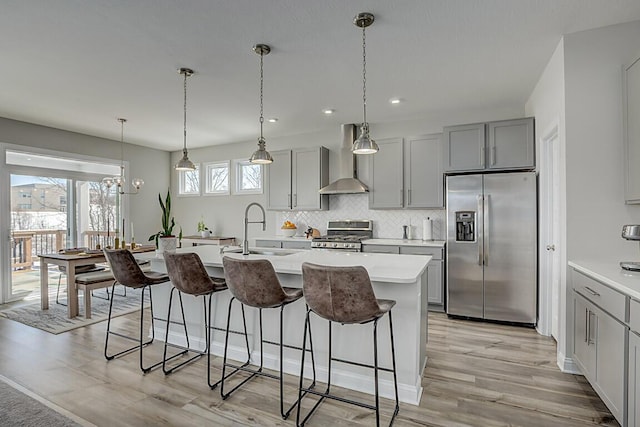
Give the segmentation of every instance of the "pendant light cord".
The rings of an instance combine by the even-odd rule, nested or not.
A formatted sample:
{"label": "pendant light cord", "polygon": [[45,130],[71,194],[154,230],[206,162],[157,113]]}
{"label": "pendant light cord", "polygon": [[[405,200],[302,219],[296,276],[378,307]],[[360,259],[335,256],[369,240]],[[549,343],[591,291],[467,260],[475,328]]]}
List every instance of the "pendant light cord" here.
{"label": "pendant light cord", "polygon": [[263,125],[264,121],[263,112],[263,60],[264,54],[262,50],[260,53],[260,140],[263,140]]}
{"label": "pendant light cord", "polygon": [[183,127],[183,131],[184,137],[183,139],[184,143],[183,148],[183,152],[186,152],[186,146],[187,130],[186,126],[187,118],[187,75],[189,74],[185,69],[184,74],[184,105],[183,110],[184,114]]}
{"label": "pendant light cord", "polygon": [[362,125],[367,126],[366,109],[366,43],[365,30],[366,26],[364,24],[362,27],[362,37],[363,59],[363,117],[364,121]]}

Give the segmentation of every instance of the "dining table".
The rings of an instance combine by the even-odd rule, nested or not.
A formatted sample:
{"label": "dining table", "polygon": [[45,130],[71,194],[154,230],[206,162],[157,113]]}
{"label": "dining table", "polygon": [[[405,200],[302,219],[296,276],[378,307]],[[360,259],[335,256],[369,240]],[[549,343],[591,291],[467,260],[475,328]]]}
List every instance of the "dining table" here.
{"label": "dining table", "polygon": [[[66,269],[67,281],[67,297],[68,301],[67,305],[68,317],[71,318],[78,316],[79,312],[78,290],[76,286],[76,267],[106,262],[105,256],[102,250],[92,250],[80,251],[70,250],[66,251],[64,250],[58,253],[38,254],[40,261],[40,278],[41,310],[48,310],[49,306],[48,284],[49,278],[49,274],[48,267],[50,263]],[[155,250],[155,246],[141,246],[132,251],[134,254],[147,252]]]}

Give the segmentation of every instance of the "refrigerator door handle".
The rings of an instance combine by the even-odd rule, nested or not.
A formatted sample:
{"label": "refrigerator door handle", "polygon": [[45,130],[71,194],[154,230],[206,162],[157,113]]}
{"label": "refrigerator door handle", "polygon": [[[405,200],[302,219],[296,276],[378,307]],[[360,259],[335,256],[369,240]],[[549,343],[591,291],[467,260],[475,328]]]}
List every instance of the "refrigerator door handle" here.
{"label": "refrigerator door handle", "polygon": [[[476,225],[475,230],[477,238],[478,244],[477,242],[478,250],[478,265],[482,266],[484,261],[483,262],[484,255],[483,251],[484,247],[484,238],[483,233],[479,232],[477,224]],[[480,193],[477,197],[477,209],[478,215],[485,210],[483,209],[484,202],[483,197]],[[477,216],[476,218],[476,222],[479,222]]]}
{"label": "refrigerator door handle", "polygon": [[484,264],[485,266],[489,265],[489,258],[490,246],[489,248],[490,240],[490,231],[489,224],[490,220],[489,215],[490,195],[484,195],[483,204],[483,229],[483,244],[484,248],[483,252]]}

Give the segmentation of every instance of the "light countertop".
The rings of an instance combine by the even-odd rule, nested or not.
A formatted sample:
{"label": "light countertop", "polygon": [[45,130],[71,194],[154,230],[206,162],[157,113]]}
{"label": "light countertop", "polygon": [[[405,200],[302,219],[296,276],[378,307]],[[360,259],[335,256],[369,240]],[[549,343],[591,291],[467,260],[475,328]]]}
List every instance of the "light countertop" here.
{"label": "light countertop", "polygon": [[[399,246],[409,246],[432,247],[445,248],[445,241],[441,240],[436,240],[424,241],[420,239],[412,239],[408,240],[398,239],[382,239],[375,238],[371,239],[367,239],[362,241],[363,244]],[[305,236],[295,236],[291,237],[279,236],[268,236],[266,237],[256,237],[255,240],[280,241],[285,241],[289,240],[294,241],[306,241],[311,242],[311,239],[306,239]]]}
{"label": "light countertop", "polygon": [[[301,264],[307,262],[330,266],[348,266],[361,265],[365,267],[372,281],[392,283],[415,283],[426,269],[431,257],[422,255],[397,255],[351,252],[331,251],[315,250],[317,251],[262,248],[251,248],[265,253],[245,256],[239,253],[225,252],[225,256],[241,259],[268,259],[273,265],[276,272],[281,273],[302,275]],[[205,266],[222,267],[222,259],[219,246],[211,245],[204,245],[179,249],[178,252],[193,252],[198,254]],[[154,263],[163,262],[163,258],[153,257],[152,262],[152,270]]]}
{"label": "light countertop", "polygon": [[640,272],[636,272],[624,270],[620,267],[618,262],[592,261],[579,260],[577,261],[569,261],[569,266],[599,281],[624,294],[628,295],[640,302]]}
{"label": "light countertop", "polygon": [[362,241],[363,244],[399,246],[413,246],[428,247],[432,247],[445,248],[445,241],[440,240],[436,240],[424,241],[420,239],[412,239],[408,240],[400,239],[377,239],[369,239]]}

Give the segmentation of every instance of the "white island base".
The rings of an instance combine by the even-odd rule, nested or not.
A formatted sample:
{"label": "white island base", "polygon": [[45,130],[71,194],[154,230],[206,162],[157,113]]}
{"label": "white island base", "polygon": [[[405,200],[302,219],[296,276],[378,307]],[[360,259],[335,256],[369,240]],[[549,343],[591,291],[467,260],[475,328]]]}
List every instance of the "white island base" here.
{"label": "white island base", "polygon": [[[392,311],[394,331],[399,397],[402,402],[418,405],[422,394],[421,378],[426,363],[427,323],[427,266],[431,257],[423,256],[321,251],[268,251],[287,255],[247,255],[248,259],[270,259],[283,286],[302,288],[302,262],[336,266],[363,265],[369,273],[377,298],[392,299],[398,302]],[[373,323],[362,325],[333,325],[333,357],[373,365]],[[371,394],[375,391],[373,370],[333,361],[331,384]],[[328,322],[311,313],[311,321],[317,380],[323,384],[327,380]],[[185,313],[192,348],[205,349],[205,334],[202,299],[183,294]],[[285,307],[283,325],[284,343],[300,347],[303,339],[305,311],[304,298]],[[218,246],[200,246],[181,249],[177,251],[198,253],[211,276],[224,277]],[[258,310],[246,306],[246,313],[252,364],[260,364]],[[379,367],[392,367],[388,315],[378,321]],[[225,328],[228,306],[231,295],[229,291],[216,293],[213,299],[213,326]],[[264,339],[277,342],[279,338],[279,309],[264,309],[263,314],[263,327]],[[153,303],[156,318],[166,319],[171,284],[153,287]],[[284,348],[284,372],[299,377],[301,354],[299,350]],[[238,361],[247,360],[243,336],[230,334],[228,358]],[[277,370],[279,366],[278,346],[264,344],[264,367]],[[380,395],[390,399],[394,398],[393,378],[391,373],[380,371]],[[213,330],[211,353],[222,357],[224,348],[224,332]],[[242,331],[242,320],[239,302],[234,302],[230,328]],[[184,333],[180,325],[172,325],[168,342],[184,345]],[[155,336],[164,340],[166,322],[155,321]],[[152,271],[166,271],[163,258],[153,258]],[[177,321],[180,316],[178,301],[174,294],[172,319]],[[305,357],[305,377],[311,378],[311,358]],[[240,253],[226,253],[229,257],[244,258]]]}

